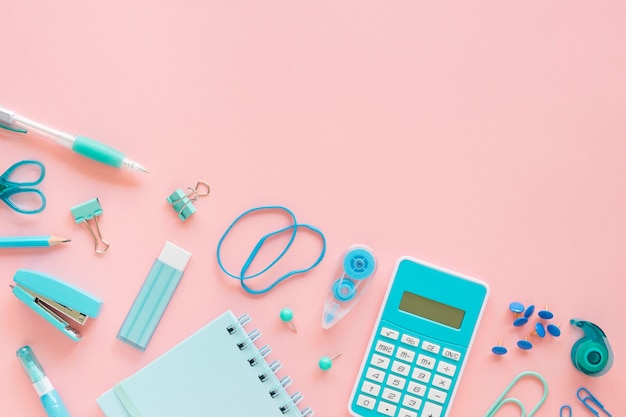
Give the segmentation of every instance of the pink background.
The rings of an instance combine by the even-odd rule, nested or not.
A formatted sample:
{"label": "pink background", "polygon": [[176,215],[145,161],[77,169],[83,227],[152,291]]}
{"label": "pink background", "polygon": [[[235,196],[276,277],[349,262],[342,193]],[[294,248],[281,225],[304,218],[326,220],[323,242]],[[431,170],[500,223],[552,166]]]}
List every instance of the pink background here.
{"label": "pink background", "polygon": [[[249,312],[284,369],[318,416],[348,416],[346,404],[395,261],[405,254],[487,281],[492,294],[450,415],[481,416],[515,374],[532,369],[547,377],[551,394],[538,416],[556,416],[562,403],[571,403],[577,416],[588,414],[575,399],[576,388],[586,385],[615,416],[626,413],[622,393],[626,377],[626,336],[623,319],[626,233],[626,3],[618,1],[480,0],[468,2],[435,1],[195,2],[134,1],[86,2],[21,0],[2,5],[0,105],[60,129],[93,137],[121,150],[152,170],[148,175],[112,169],[79,156],[33,135],[21,137],[1,133],[0,172],[21,159],[39,159],[48,167],[43,188],[49,203],[42,215],[22,216],[0,205],[0,235],[58,234],[73,240],[62,248],[0,251],[0,275],[8,287],[17,268],[31,268],[59,276],[104,299],[101,316],[87,324],[82,342],[75,344],[14,298],[7,287],[0,295],[0,358],[2,415],[45,416],[15,354],[17,347],[30,344],[74,416],[102,416],[94,399],[120,379],[131,374],[226,309],[238,315]],[[299,221],[320,227],[328,240],[328,253],[316,270],[283,283],[267,295],[251,297],[218,269],[215,253],[218,240],[234,217],[251,207],[280,203],[294,210]],[[114,338],[143,280],[167,239],[194,253],[184,277],[146,352],[140,353]],[[350,315],[328,332],[320,327],[324,295],[345,248],[359,242],[373,247],[380,265],[371,287]],[[571,366],[568,350],[581,335],[567,323],[572,316],[594,321],[606,331],[615,353],[614,369],[601,378],[584,377]],[[513,329],[508,304],[514,300],[551,307],[563,331],[562,338],[540,340],[533,351],[521,352],[513,344],[531,328]],[[95,255],[86,227],[74,223],[69,208],[97,196],[103,205],[100,229],[112,246],[106,255]],[[183,224],[164,201],[175,188],[191,186],[199,179],[211,184],[212,194],[197,203],[198,212]],[[318,255],[319,243],[305,233],[278,272],[306,265]],[[223,256],[234,269],[248,254],[246,245],[231,244]],[[294,310],[297,335],[278,319],[278,311],[287,305]],[[529,382],[515,392],[532,407],[538,395],[536,385]],[[328,373],[317,369],[318,357],[343,352]],[[254,226],[242,228],[234,239],[252,242],[258,237]],[[501,339],[511,352],[497,359],[489,351]],[[267,230],[284,224],[273,218]],[[512,407],[499,415],[520,415]]]}

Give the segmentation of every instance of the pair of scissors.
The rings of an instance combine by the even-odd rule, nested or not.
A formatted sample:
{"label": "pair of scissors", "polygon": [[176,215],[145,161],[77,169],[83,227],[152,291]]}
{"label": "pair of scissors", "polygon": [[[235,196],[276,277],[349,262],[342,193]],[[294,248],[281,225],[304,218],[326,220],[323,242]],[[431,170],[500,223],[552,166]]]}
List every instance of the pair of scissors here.
{"label": "pair of scissors", "polygon": [[[0,177],[0,199],[16,212],[23,214],[35,214],[43,211],[46,205],[46,199],[44,194],[38,189],[33,187],[42,182],[45,176],[45,167],[41,162],[33,160],[24,160],[11,165]],[[11,178],[16,176],[17,170],[28,170],[29,167],[33,167],[39,175],[37,179],[30,181],[18,181]]]}

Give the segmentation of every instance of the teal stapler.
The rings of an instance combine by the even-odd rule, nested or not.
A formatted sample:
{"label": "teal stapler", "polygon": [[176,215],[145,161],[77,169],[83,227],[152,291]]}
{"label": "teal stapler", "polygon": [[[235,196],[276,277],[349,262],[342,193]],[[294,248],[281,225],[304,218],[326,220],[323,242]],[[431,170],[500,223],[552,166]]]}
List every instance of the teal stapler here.
{"label": "teal stapler", "polygon": [[14,278],[15,285],[11,285],[13,294],[28,306],[74,341],[79,341],[81,337],[80,333],[70,325],[70,321],[83,325],[89,317],[97,317],[103,301],[70,284],[50,275],[30,270],[20,269],[15,273]]}

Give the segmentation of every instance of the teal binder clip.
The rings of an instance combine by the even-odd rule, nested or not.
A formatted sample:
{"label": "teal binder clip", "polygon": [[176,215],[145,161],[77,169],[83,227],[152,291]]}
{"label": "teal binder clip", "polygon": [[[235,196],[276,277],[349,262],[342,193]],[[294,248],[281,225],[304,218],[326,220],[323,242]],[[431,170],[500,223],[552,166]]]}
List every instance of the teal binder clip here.
{"label": "teal binder clip", "polygon": [[79,341],[81,337],[80,333],[74,328],[70,326],[70,320],[83,326],[88,317],[97,317],[102,304],[101,300],[70,284],[50,275],[30,270],[20,269],[15,273],[14,278],[15,285],[11,285],[13,294],[30,308],[74,341]]}
{"label": "teal binder clip", "polygon": [[[71,208],[71,212],[77,224],[82,222],[85,223],[93,238],[95,244],[94,248],[96,253],[101,254],[105,253],[111,245],[103,239],[100,230],[97,217],[103,214],[103,210],[97,197],[84,203],[78,205]],[[95,225],[95,231],[89,223],[92,218]]]}
{"label": "teal binder clip", "polygon": [[201,197],[208,196],[210,192],[210,187],[205,181],[198,181],[195,187],[188,187],[189,193],[185,193],[182,189],[176,189],[167,199],[167,201],[177,213],[179,218],[184,221],[196,212],[197,210],[193,203]]}

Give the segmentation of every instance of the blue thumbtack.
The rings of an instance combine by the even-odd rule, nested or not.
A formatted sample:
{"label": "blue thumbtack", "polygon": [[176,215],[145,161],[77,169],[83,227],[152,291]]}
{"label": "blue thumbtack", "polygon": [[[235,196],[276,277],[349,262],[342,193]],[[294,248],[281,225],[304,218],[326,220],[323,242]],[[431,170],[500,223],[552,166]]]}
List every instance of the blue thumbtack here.
{"label": "blue thumbtack", "polygon": [[500,341],[499,340],[499,344],[491,349],[492,353],[499,356],[505,355],[508,351],[506,347],[502,346],[502,342]]}
{"label": "blue thumbtack", "polygon": [[540,318],[548,320],[553,318],[554,316],[554,314],[550,311],[547,309],[547,305],[546,308],[544,310],[540,310],[538,313],[538,315]]}
{"label": "blue thumbtack", "polygon": [[516,317],[519,317],[524,310],[525,308],[523,304],[519,302],[512,302],[511,304],[510,302],[509,308],[514,314],[515,312]]}
{"label": "blue thumbtack", "polygon": [[535,331],[532,333],[535,334],[542,338],[545,337],[546,333],[546,330],[542,323],[538,322],[535,325]]}
{"label": "blue thumbtack", "polygon": [[534,304],[527,307],[527,308],[524,312],[524,317],[526,318],[530,318],[534,312],[535,308]]}
{"label": "blue thumbtack", "polygon": [[533,348],[533,347],[532,343],[527,340],[527,338],[520,340],[517,342],[517,346],[521,349],[525,350],[529,350]]}
{"label": "blue thumbtack", "polygon": [[297,333],[297,329],[292,320],[294,315],[292,310],[289,308],[283,308],[280,312],[280,317],[282,321],[288,323],[292,329],[293,331]]}
{"label": "blue thumbtack", "polygon": [[559,337],[561,334],[560,325],[549,324],[547,327],[547,329],[548,333],[554,337]]}
{"label": "blue thumbtack", "polygon": [[[185,193],[182,189],[176,189],[167,199],[167,201],[177,213],[179,218],[184,221],[196,212],[197,210],[193,204],[196,201],[201,197],[208,196],[210,192],[210,187],[205,181],[198,181],[195,187],[188,187],[189,193]],[[202,187],[203,191],[199,191]]]}
{"label": "blue thumbtack", "polygon": [[[76,223],[85,223],[93,238],[95,243],[95,252],[99,254],[104,254],[109,248],[110,244],[103,239],[98,224],[97,217],[103,214],[103,211],[98,198],[94,198],[84,203],[75,206],[71,208],[71,212],[74,218]],[[87,221],[92,220],[95,224],[95,232]],[[101,243],[103,249],[97,249]]]}
{"label": "blue thumbtack", "polygon": [[524,325],[528,322],[528,318],[524,317],[518,317],[518,318],[514,320],[513,324],[515,327],[519,327]]}

